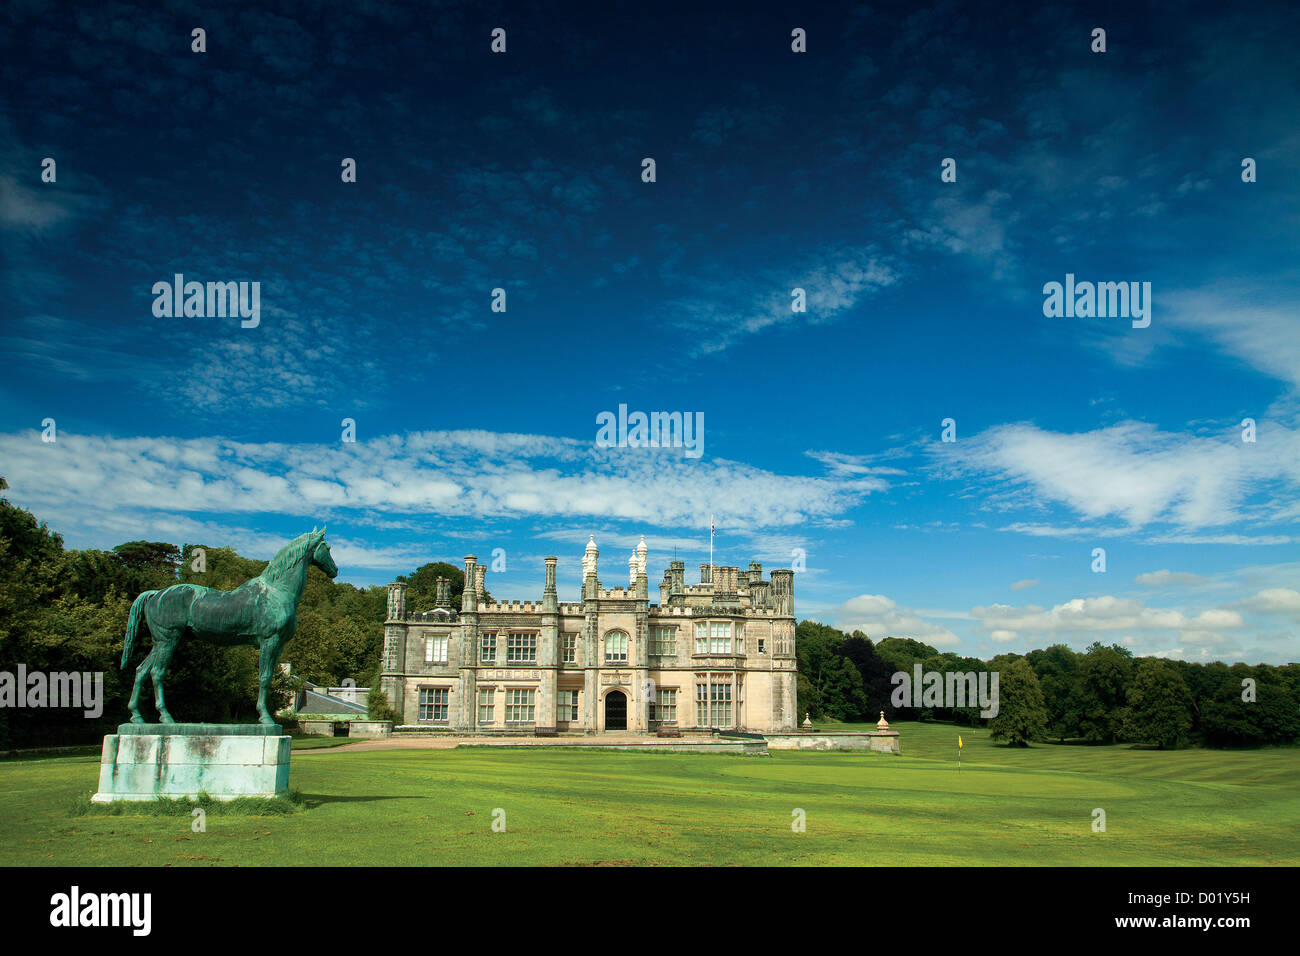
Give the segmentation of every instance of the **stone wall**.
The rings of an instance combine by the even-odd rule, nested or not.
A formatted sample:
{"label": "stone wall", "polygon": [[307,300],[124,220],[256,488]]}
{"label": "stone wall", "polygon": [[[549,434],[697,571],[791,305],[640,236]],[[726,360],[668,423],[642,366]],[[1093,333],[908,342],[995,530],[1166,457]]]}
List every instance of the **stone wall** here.
{"label": "stone wall", "polygon": [[890,731],[882,732],[813,732],[765,733],[764,737],[771,750],[806,750],[829,751],[867,750],[878,752],[897,754],[901,753],[898,733]]}

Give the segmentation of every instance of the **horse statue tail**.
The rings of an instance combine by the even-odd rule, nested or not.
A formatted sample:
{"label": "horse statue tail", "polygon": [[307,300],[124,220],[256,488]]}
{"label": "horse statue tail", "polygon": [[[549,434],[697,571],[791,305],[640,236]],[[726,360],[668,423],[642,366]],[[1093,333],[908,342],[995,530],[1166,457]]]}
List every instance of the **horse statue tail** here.
{"label": "horse statue tail", "polygon": [[156,590],[150,590],[142,593],[135,599],[131,607],[125,634],[125,640],[124,649],[121,661],[121,668],[125,669],[131,653],[133,649],[143,607],[143,603],[147,598],[159,592]]}

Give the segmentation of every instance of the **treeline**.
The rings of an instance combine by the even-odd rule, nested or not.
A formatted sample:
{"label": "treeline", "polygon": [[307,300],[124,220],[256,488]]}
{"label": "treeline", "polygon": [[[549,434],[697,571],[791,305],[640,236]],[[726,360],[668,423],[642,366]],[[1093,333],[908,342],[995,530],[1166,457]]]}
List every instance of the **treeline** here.
{"label": "treeline", "polygon": [[[887,638],[875,643],[858,630],[848,634],[814,621],[802,621],[797,626],[799,705],[815,718],[874,723],[882,710],[888,719],[948,720],[967,725],[987,725],[996,737],[1020,745],[1033,740],[1148,744],[1164,748],[1190,744],[1224,747],[1296,743],[1300,738],[1300,665],[1195,663],[1153,658],[1136,658],[1124,647],[1095,642],[1081,653],[1059,644],[1024,654],[1001,654],[987,661],[951,654],[911,639]],[[906,672],[911,677],[918,662],[925,673],[998,673],[999,715],[986,721],[976,705],[960,708],[928,706],[895,707],[893,673]]]}
{"label": "treeline", "polygon": [[[1189,742],[1221,747],[1294,742],[1300,737],[1300,666],[1202,664],[1134,657],[1125,648],[1095,643],[1081,653],[1059,644],[1024,655],[1002,654],[987,662],[943,652],[914,640],[890,637],[875,643],[859,631],[847,634],[814,621],[802,621],[797,630],[799,706],[817,719],[873,723],[882,710],[889,719],[951,720],[966,725],[987,724],[997,736],[1018,743],[1036,740],[1149,743],[1169,747]],[[228,591],[261,573],[267,563],[243,557],[230,548],[133,540],[107,551],[70,549],[31,514],[0,497],[0,672],[103,673],[103,714],[88,720],[79,709],[0,707],[0,749],[95,742],[125,720],[135,669],[152,640],[144,635],[125,673],[118,668],[130,604],[138,593],[186,581]],[[313,567],[298,609],[298,628],[281,659],[291,664],[294,677],[329,686],[351,677],[361,686],[378,686],[387,589],[332,582]],[[183,721],[239,722],[256,720],[257,650],[185,641],[173,659],[166,686],[170,710]],[[894,672],[911,673],[918,662],[926,672],[999,673],[999,716],[986,722],[977,707],[893,706]],[[433,609],[438,575],[451,579],[452,606],[459,608],[464,579],[461,568],[435,561],[406,576],[408,609],[417,612]],[[276,678],[272,707],[287,705],[290,683]],[[152,685],[141,698],[146,719],[153,718]]]}
{"label": "treeline", "polygon": [[[128,719],[127,707],[136,669],[152,642],[144,632],[125,673],[119,667],[130,604],[139,593],[186,581],[228,591],[261,573],[267,562],[245,558],[231,549],[195,543],[129,541],[108,551],[64,549],[62,539],[28,512],[0,497],[0,670],[16,677],[21,664],[28,673],[103,673],[103,712],[98,719],[86,719],[82,709],[0,706],[0,749],[94,743]],[[380,585],[363,588],[332,581],[312,567],[298,610],[298,629],[282,655],[296,677],[332,687],[351,677],[361,686],[377,686],[386,606],[386,589]],[[184,641],[175,656],[165,683],[169,709],[181,721],[243,722],[256,720],[257,652],[253,647],[219,647],[195,641]],[[419,568],[408,580],[408,606],[418,611],[433,608],[436,576],[451,578],[454,605],[459,606],[464,573],[450,564],[436,563]],[[276,710],[288,704],[291,684],[277,675],[270,704]],[[147,682],[141,697],[142,713],[154,719],[152,684]]]}

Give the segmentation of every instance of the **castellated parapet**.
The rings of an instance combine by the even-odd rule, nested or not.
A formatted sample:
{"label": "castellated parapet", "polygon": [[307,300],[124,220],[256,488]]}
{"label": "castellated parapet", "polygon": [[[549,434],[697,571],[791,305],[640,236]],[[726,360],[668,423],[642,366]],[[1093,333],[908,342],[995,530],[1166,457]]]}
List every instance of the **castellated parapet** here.
{"label": "castellated parapet", "polygon": [[406,724],[458,732],[527,733],[730,729],[757,732],[793,731],[797,715],[793,571],[776,569],[764,580],[761,563],[751,561],[748,568],[703,565],[699,583],[686,584],[684,561],[671,561],[659,586],[659,603],[649,601],[648,549],[643,536],[628,560],[628,586],[603,587],[599,578],[599,549],[592,535],[581,558],[581,601],[558,601],[559,557],[546,557],[541,600],[487,600],[487,568],[468,554],[459,613],[450,607],[450,582],[436,584],[435,610],[419,614],[408,612],[405,583],[389,585],[381,685]]}

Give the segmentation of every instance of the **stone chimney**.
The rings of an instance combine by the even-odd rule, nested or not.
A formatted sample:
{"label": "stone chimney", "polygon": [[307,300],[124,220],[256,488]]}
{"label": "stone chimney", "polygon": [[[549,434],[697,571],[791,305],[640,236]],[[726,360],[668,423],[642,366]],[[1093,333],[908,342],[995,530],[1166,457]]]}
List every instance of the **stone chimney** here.
{"label": "stone chimney", "polygon": [[548,555],[545,559],[545,581],[543,597],[543,611],[553,613],[558,610],[557,583],[557,557]]}
{"label": "stone chimney", "polygon": [[793,587],[794,571],[787,569],[774,569],[771,573],[771,597],[773,606],[776,613],[786,616],[793,616],[794,612],[793,597]]}
{"label": "stone chimney", "polygon": [[388,597],[387,620],[404,620],[406,612],[406,601],[407,585],[402,582],[394,582],[388,586]]}
{"label": "stone chimney", "polygon": [[464,580],[465,584],[462,594],[461,613],[472,613],[477,611],[478,604],[475,591],[475,583],[478,579],[477,572],[476,555],[467,555],[464,560]]}
{"label": "stone chimney", "polygon": [[598,588],[597,563],[599,551],[594,539],[594,535],[590,535],[582,560],[583,572],[582,597],[584,601],[598,598]]}

